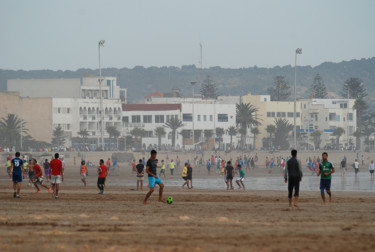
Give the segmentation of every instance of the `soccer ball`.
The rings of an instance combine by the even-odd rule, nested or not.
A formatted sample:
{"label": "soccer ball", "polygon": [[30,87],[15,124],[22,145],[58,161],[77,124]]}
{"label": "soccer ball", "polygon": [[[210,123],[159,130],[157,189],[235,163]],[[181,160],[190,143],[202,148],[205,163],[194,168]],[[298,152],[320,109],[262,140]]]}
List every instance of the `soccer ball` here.
{"label": "soccer ball", "polygon": [[172,197],[168,197],[166,200],[166,201],[168,204],[172,204],[173,202],[173,198]]}

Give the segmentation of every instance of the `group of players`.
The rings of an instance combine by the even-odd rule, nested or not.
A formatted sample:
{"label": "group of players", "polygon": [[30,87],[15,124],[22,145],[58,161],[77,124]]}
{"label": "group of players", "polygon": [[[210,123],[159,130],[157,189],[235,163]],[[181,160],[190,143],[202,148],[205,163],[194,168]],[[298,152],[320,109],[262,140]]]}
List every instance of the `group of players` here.
{"label": "group of players", "polygon": [[[53,197],[59,200],[59,189],[60,185],[64,180],[63,166],[58,153],[56,153],[53,160],[49,163],[50,171],[48,178],[51,183],[51,188],[43,184],[43,173],[41,168],[38,164],[36,159],[33,159],[31,164],[34,172],[34,178],[33,183],[37,190],[36,193],[40,191],[40,186],[46,188],[49,192],[53,191]],[[142,159],[139,160],[139,164],[136,166],[137,180],[137,190],[142,189],[144,172],[148,175],[149,191],[146,195],[143,203],[146,204],[149,198],[154,191],[155,185],[159,185],[159,201],[164,203],[163,194],[164,184],[157,173],[158,163],[157,152],[152,149],[149,161],[147,161],[145,171]],[[289,206],[292,206],[292,195],[294,189],[294,206],[298,208],[299,187],[303,174],[301,161],[297,159],[297,151],[292,149],[291,153],[292,157],[286,162],[285,175],[285,183],[288,183],[288,190]],[[329,202],[332,202],[331,185],[331,175],[335,170],[331,162],[328,161],[328,155],[325,151],[322,155],[322,161],[319,165],[319,171],[317,175],[321,177],[320,187],[322,200],[325,205],[326,201],[325,196],[325,190],[329,197]],[[11,160],[10,170],[8,170],[9,176],[12,178],[14,191],[13,198],[20,198],[21,181],[25,178],[24,160],[20,158],[20,153],[16,151],[15,158]],[[232,166],[230,161],[228,161],[225,170],[225,181],[227,185],[227,189],[234,189],[232,181],[235,170],[240,175],[236,182],[240,189],[245,189],[244,181],[245,177],[245,173],[243,168],[239,162],[236,166],[236,169]],[[105,180],[108,174],[108,166],[105,165],[102,158],[98,170],[98,180],[97,185],[99,189],[99,195],[104,193]],[[192,169],[188,161],[186,162],[182,173],[182,177],[185,181],[182,187],[186,186],[192,189]],[[82,161],[80,171],[82,181],[86,187],[87,168],[84,161]]]}

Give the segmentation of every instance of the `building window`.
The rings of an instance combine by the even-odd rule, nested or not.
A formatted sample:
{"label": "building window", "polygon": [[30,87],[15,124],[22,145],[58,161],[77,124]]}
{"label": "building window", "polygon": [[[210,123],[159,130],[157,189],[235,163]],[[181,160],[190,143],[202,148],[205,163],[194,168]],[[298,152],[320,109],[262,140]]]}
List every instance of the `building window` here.
{"label": "building window", "polygon": [[268,101],[267,100],[267,98],[264,98],[264,102]]}
{"label": "building window", "polygon": [[347,118],[348,116],[348,121],[353,121],[353,113],[348,113]]}
{"label": "building window", "polygon": [[188,122],[192,122],[192,114],[190,113],[185,113],[187,114],[183,114],[183,121]]}
{"label": "building window", "polygon": [[228,122],[228,114],[218,114],[218,122]]}
{"label": "building window", "polygon": [[203,115],[203,121],[207,121],[207,115]]}
{"label": "building window", "polygon": [[315,115],[315,121],[318,121],[318,115]]}
{"label": "building window", "polygon": [[281,117],[281,112],[277,112],[277,117]]}
{"label": "building window", "polygon": [[340,103],[340,108],[347,108],[348,107],[347,103]]}
{"label": "building window", "polygon": [[336,115],[336,121],[338,121],[339,123],[340,119],[340,115]]}
{"label": "building window", "polygon": [[299,118],[300,116],[300,112],[296,112],[296,117]]}
{"label": "building window", "polygon": [[286,112],[282,112],[282,117],[286,118],[284,117],[286,117]]}
{"label": "building window", "polygon": [[146,137],[153,137],[153,131],[146,131]]}
{"label": "building window", "polygon": [[67,126],[67,130],[70,130],[70,124],[65,125]]}
{"label": "building window", "polygon": [[143,123],[152,123],[152,116],[150,115],[143,115]]}
{"label": "building window", "polygon": [[329,113],[329,121],[336,121],[336,113]]}
{"label": "building window", "polygon": [[155,115],[155,123],[164,123],[164,115]]}
{"label": "building window", "polygon": [[124,123],[129,123],[129,117],[127,116],[126,116],[122,117],[123,124]]}
{"label": "building window", "polygon": [[113,116],[111,114],[109,117],[109,120],[113,120]]}
{"label": "building window", "polygon": [[267,112],[267,117],[271,117],[271,112]]}
{"label": "building window", "polygon": [[275,117],[275,112],[271,112],[271,117]]}
{"label": "building window", "polygon": [[70,114],[70,108],[67,108],[67,113]]}
{"label": "building window", "polygon": [[306,109],[306,104],[304,104],[304,109]]}
{"label": "building window", "polygon": [[201,121],[201,115],[197,115],[197,121]]}
{"label": "building window", "polygon": [[293,112],[287,112],[287,117],[289,118],[293,118]]}
{"label": "building window", "polygon": [[213,119],[213,115],[210,115],[210,120],[212,123]]}
{"label": "building window", "polygon": [[58,112],[60,115],[61,111],[61,108],[58,108]]}
{"label": "building window", "polygon": [[139,115],[133,115],[132,118],[132,123],[140,123],[141,121],[141,116]]}

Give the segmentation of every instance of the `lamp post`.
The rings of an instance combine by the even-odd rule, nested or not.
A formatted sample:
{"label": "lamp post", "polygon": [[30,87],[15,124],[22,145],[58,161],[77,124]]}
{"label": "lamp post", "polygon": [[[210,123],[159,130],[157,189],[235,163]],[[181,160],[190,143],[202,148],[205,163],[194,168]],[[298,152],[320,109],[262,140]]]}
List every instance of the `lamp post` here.
{"label": "lamp post", "polygon": [[100,40],[98,43],[99,61],[99,84],[100,102],[99,114],[100,116],[100,123],[101,133],[100,131],[101,139],[101,149],[104,150],[104,140],[103,121],[104,120],[103,115],[103,106],[102,87],[102,83],[101,64],[101,60],[100,49],[102,46],[104,47],[105,40]]}
{"label": "lamp post", "polygon": [[296,72],[297,58],[297,54],[302,54],[302,48],[297,48],[295,52],[295,60],[294,83],[294,148],[297,149],[297,145],[296,128]]}
{"label": "lamp post", "polygon": [[192,130],[193,144],[193,148],[195,151],[195,140],[194,125],[194,86],[196,83],[197,82],[193,81],[190,83],[192,86]]}

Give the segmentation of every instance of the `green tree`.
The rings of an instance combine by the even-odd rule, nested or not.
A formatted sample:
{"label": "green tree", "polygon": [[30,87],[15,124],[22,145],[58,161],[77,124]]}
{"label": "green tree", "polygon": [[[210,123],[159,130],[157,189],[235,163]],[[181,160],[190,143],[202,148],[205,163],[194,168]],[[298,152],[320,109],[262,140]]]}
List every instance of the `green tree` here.
{"label": "green tree", "polygon": [[350,78],[345,81],[342,93],[342,96],[345,98],[353,99],[362,98],[366,97],[368,95],[366,90],[361,79],[357,78]]}
{"label": "green tree", "polygon": [[274,101],[287,101],[291,94],[290,87],[288,81],[285,80],[285,76],[276,76],[274,79],[274,86],[267,89],[269,93],[271,96],[271,100]]}
{"label": "green tree", "polygon": [[361,129],[357,128],[357,129],[354,133],[353,131],[353,136],[356,137],[356,149],[360,149],[361,147],[361,139],[362,133]]}
{"label": "green tree", "polygon": [[336,137],[336,148],[338,151],[339,147],[339,140],[341,136],[341,135],[345,133],[345,130],[343,128],[339,127],[338,126],[332,134],[332,135]]}
{"label": "green tree", "polygon": [[157,135],[158,141],[158,148],[160,151],[161,147],[161,142],[162,136],[163,138],[166,134],[166,132],[164,128],[165,127],[158,127],[154,130],[156,137]]}
{"label": "green tree", "polygon": [[271,150],[272,148],[272,147],[274,140],[273,142],[273,137],[276,131],[276,129],[275,125],[267,125],[266,130],[269,135],[270,141],[269,140],[270,146],[269,146]]}
{"label": "green tree", "polygon": [[175,146],[175,142],[177,129],[183,127],[183,123],[176,117],[171,117],[165,124],[164,126],[172,130],[172,148],[176,147]]}
{"label": "green tree", "polygon": [[313,139],[313,143],[314,141],[315,148],[320,148],[321,140],[321,132],[319,130],[315,130],[312,134],[311,132],[311,136]]}
{"label": "green tree", "polygon": [[251,129],[251,133],[252,133],[254,137],[253,138],[253,148],[255,151],[256,147],[256,137],[259,133],[260,135],[260,132],[258,128],[256,127]]}
{"label": "green tree", "polygon": [[65,139],[64,132],[59,124],[53,131],[53,133],[52,144],[57,147],[60,147],[64,145],[65,143]]}
{"label": "green tree", "polygon": [[216,130],[216,136],[219,140],[219,148],[220,150],[220,145],[222,138],[222,137],[224,134],[225,133],[224,128],[217,127]]}
{"label": "green tree", "polygon": [[88,133],[87,129],[81,129],[77,134],[79,135],[82,140],[83,144],[86,144],[86,141],[84,141],[88,138],[89,134],[89,131]]}
{"label": "green tree", "polygon": [[249,103],[239,103],[241,104],[236,104],[236,122],[240,127],[241,139],[242,149],[244,149],[245,139],[246,141],[247,128],[248,126],[255,127],[260,125],[260,123],[257,117],[256,113],[258,112],[258,108]]}
{"label": "green tree", "polygon": [[322,78],[319,74],[315,74],[317,75],[314,78],[312,88],[312,94],[314,98],[323,99],[327,97],[327,92],[326,87]]}
{"label": "green tree", "polygon": [[119,136],[120,138],[120,131],[118,131],[116,127],[112,125],[110,125],[106,127],[106,130],[109,135],[110,140],[112,138],[114,139],[114,143],[116,143],[118,138]]}
{"label": "green tree", "polygon": [[17,149],[21,148],[20,147],[21,135],[21,129],[22,127],[22,132],[26,134],[28,133],[28,131],[25,126],[26,123],[24,122],[14,114],[8,114],[8,115],[0,120],[0,145],[3,146],[8,147],[10,148],[14,146]]}
{"label": "green tree", "polygon": [[142,138],[145,137],[147,132],[144,129],[136,127],[130,131],[130,134],[134,137],[139,139],[141,141],[137,141],[137,146],[139,149],[142,145]]}
{"label": "green tree", "polygon": [[289,136],[289,132],[293,130],[293,125],[289,123],[286,119],[282,118],[276,118],[275,121],[276,130],[275,133],[275,146],[285,150],[286,149],[288,149],[290,145],[289,144],[288,138]]}
{"label": "green tree", "polygon": [[232,150],[232,140],[233,136],[236,136],[237,132],[237,131],[236,127],[232,126],[228,128],[228,133],[230,136],[230,150]]}
{"label": "green tree", "polygon": [[208,74],[207,76],[203,83],[202,84],[200,91],[201,95],[205,98],[208,98],[217,99],[218,94],[217,89],[217,88],[214,82],[210,77]]}

